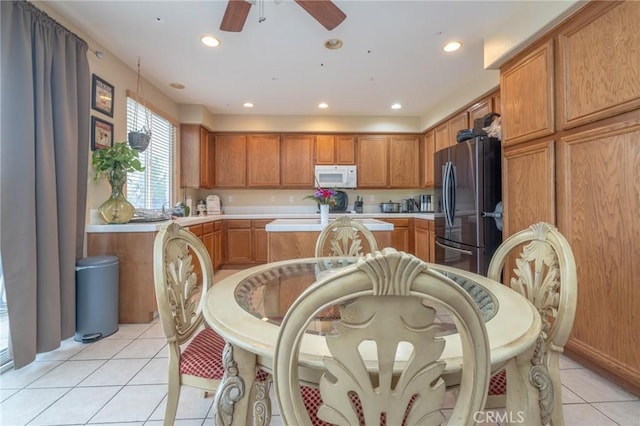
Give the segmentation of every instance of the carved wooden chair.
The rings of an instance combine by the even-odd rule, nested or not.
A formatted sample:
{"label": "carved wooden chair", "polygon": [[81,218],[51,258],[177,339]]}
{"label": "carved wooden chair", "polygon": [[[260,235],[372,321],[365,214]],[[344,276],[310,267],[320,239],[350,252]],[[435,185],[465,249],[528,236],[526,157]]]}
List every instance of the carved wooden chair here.
{"label": "carved wooden chair", "polygon": [[[484,408],[490,371],[489,345],[484,321],[470,296],[450,279],[428,268],[427,264],[409,254],[386,248],[358,259],[357,263],[323,277],[298,297],[285,316],[278,336],[274,362],[275,393],[284,424],[307,425],[337,424],[342,425],[385,425],[441,424],[445,417],[440,411],[445,395],[445,382],[441,376],[446,364],[439,359],[445,347],[445,341],[437,335],[439,328],[435,321],[435,309],[422,303],[425,299],[450,308],[461,332],[463,372],[459,396],[450,419],[450,424],[474,424],[473,413]],[[327,334],[326,341],[332,356],[322,359],[326,368],[317,387],[299,386],[299,351],[307,325],[317,313],[335,304],[340,305],[341,318],[336,323],[336,332]],[[404,353],[407,361],[396,363],[396,353]]]}
{"label": "carved wooden chair", "polygon": [[[367,253],[373,252],[378,250],[377,244],[373,233],[366,228],[362,223],[349,216],[342,216],[337,218],[326,226],[320,234],[316,242],[315,253],[315,257],[323,257],[327,256],[338,257],[353,257],[362,256]],[[318,262],[319,270],[329,269],[331,266],[331,262]]]}
{"label": "carved wooden chair", "polygon": [[[169,353],[168,364],[168,395],[164,421],[164,425],[173,425],[177,410],[181,386],[187,385],[211,392],[215,392],[223,375],[222,353],[225,345],[225,340],[210,328],[202,328],[203,322],[202,306],[213,280],[213,270],[210,258],[205,246],[195,235],[174,222],[163,227],[155,238],[153,255],[155,290],[160,320],[167,342]],[[196,275],[193,255],[197,258],[201,269]]]}
{"label": "carved wooden chair", "polygon": [[[561,382],[559,366],[559,356],[562,352],[567,341],[574,321],[577,299],[577,272],[574,258],[570,245],[563,235],[551,224],[540,222],[507,238],[499,247],[493,256],[488,269],[488,277],[497,281],[503,280],[502,274],[510,287],[527,297],[537,308],[542,318],[542,329],[532,361],[530,376],[533,384],[539,389],[541,416],[541,424],[551,424],[558,426],[564,424],[561,395]],[[504,370],[491,377],[487,407],[504,406],[508,379]],[[515,267],[511,272],[504,269],[505,263],[516,254]]]}

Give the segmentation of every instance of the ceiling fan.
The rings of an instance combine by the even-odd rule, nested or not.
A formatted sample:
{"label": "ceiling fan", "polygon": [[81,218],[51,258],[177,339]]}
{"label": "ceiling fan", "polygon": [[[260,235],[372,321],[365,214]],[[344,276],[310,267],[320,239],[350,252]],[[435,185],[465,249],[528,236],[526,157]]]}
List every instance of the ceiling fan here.
{"label": "ceiling fan", "polygon": [[[331,30],[338,26],[346,18],[346,14],[341,10],[330,0],[294,0],[299,5],[328,30]],[[228,0],[227,6],[220,26],[221,31],[238,32],[242,31],[245,22],[252,4],[255,4],[255,0]]]}

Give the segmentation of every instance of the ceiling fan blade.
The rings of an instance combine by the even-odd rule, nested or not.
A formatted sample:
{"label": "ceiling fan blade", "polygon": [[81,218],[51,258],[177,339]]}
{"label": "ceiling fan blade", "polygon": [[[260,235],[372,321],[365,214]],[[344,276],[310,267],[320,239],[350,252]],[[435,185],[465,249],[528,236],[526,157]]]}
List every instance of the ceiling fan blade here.
{"label": "ceiling fan blade", "polygon": [[299,5],[328,30],[332,30],[333,29],[346,19],[346,14],[340,9],[330,0],[295,0]]}
{"label": "ceiling fan blade", "polygon": [[220,30],[230,32],[238,32],[242,31],[245,22],[252,4],[244,0],[228,0],[227,6],[220,26]]}

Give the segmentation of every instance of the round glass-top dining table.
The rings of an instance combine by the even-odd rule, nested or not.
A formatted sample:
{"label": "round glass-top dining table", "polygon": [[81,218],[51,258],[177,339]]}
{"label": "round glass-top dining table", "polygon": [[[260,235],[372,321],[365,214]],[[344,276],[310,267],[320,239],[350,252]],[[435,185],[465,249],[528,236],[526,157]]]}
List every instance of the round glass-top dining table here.
{"label": "round glass-top dining table", "polygon": [[[217,392],[214,407],[216,425],[269,424],[270,404],[266,387],[268,382],[255,381],[257,367],[271,373],[280,322],[295,299],[321,276],[354,263],[356,259],[306,258],[288,260],[260,265],[237,272],[214,284],[209,290],[203,310],[206,323],[223,337],[227,343],[223,357],[225,376]],[[441,265],[427,264],[431,268],[448,277],[465,290],[475,302],[485,322],[491,350],[491,368],[494,373],[506,366],[511,373],[507,402],[507,409],[515,413],[528,412],[521,424],[527,424],[527,418],[536,419],[537,391],[528,381],[527,376],[533,349],[541,328],[541,319],[535,307],[523,296],[500,283],[473,273]],[[323,358],[331,356],[325,341],[325,335],[334,332],[333,322],[339,318],[338,308],[331,308],[322,312],[310,323],[301,345],[299,362],[301,366],[300,379],[308,383],[317,383],[324,369]],[[447,364],[443,376],[448,387],[459,384],[462,371],[462,345],[454,323],[441,308],[435,306],[440,323],[440,335],[446,342],[441,358]],[[319,268],[319,262],[323,262],[323,268]]]}

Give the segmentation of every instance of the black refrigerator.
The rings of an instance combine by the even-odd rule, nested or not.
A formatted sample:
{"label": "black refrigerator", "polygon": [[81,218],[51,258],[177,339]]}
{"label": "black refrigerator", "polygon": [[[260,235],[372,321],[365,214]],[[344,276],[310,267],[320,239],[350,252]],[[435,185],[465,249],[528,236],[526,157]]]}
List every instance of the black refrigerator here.
{"label": "black refrigerator", "polygon": [[435,180],[435,192],[438,202],[435,217],[435,262],[478,273],[485,276],[492,256],[502,240],[501,148],[499,140],[485,136],[479,136],[436,152],[434,156]]}

